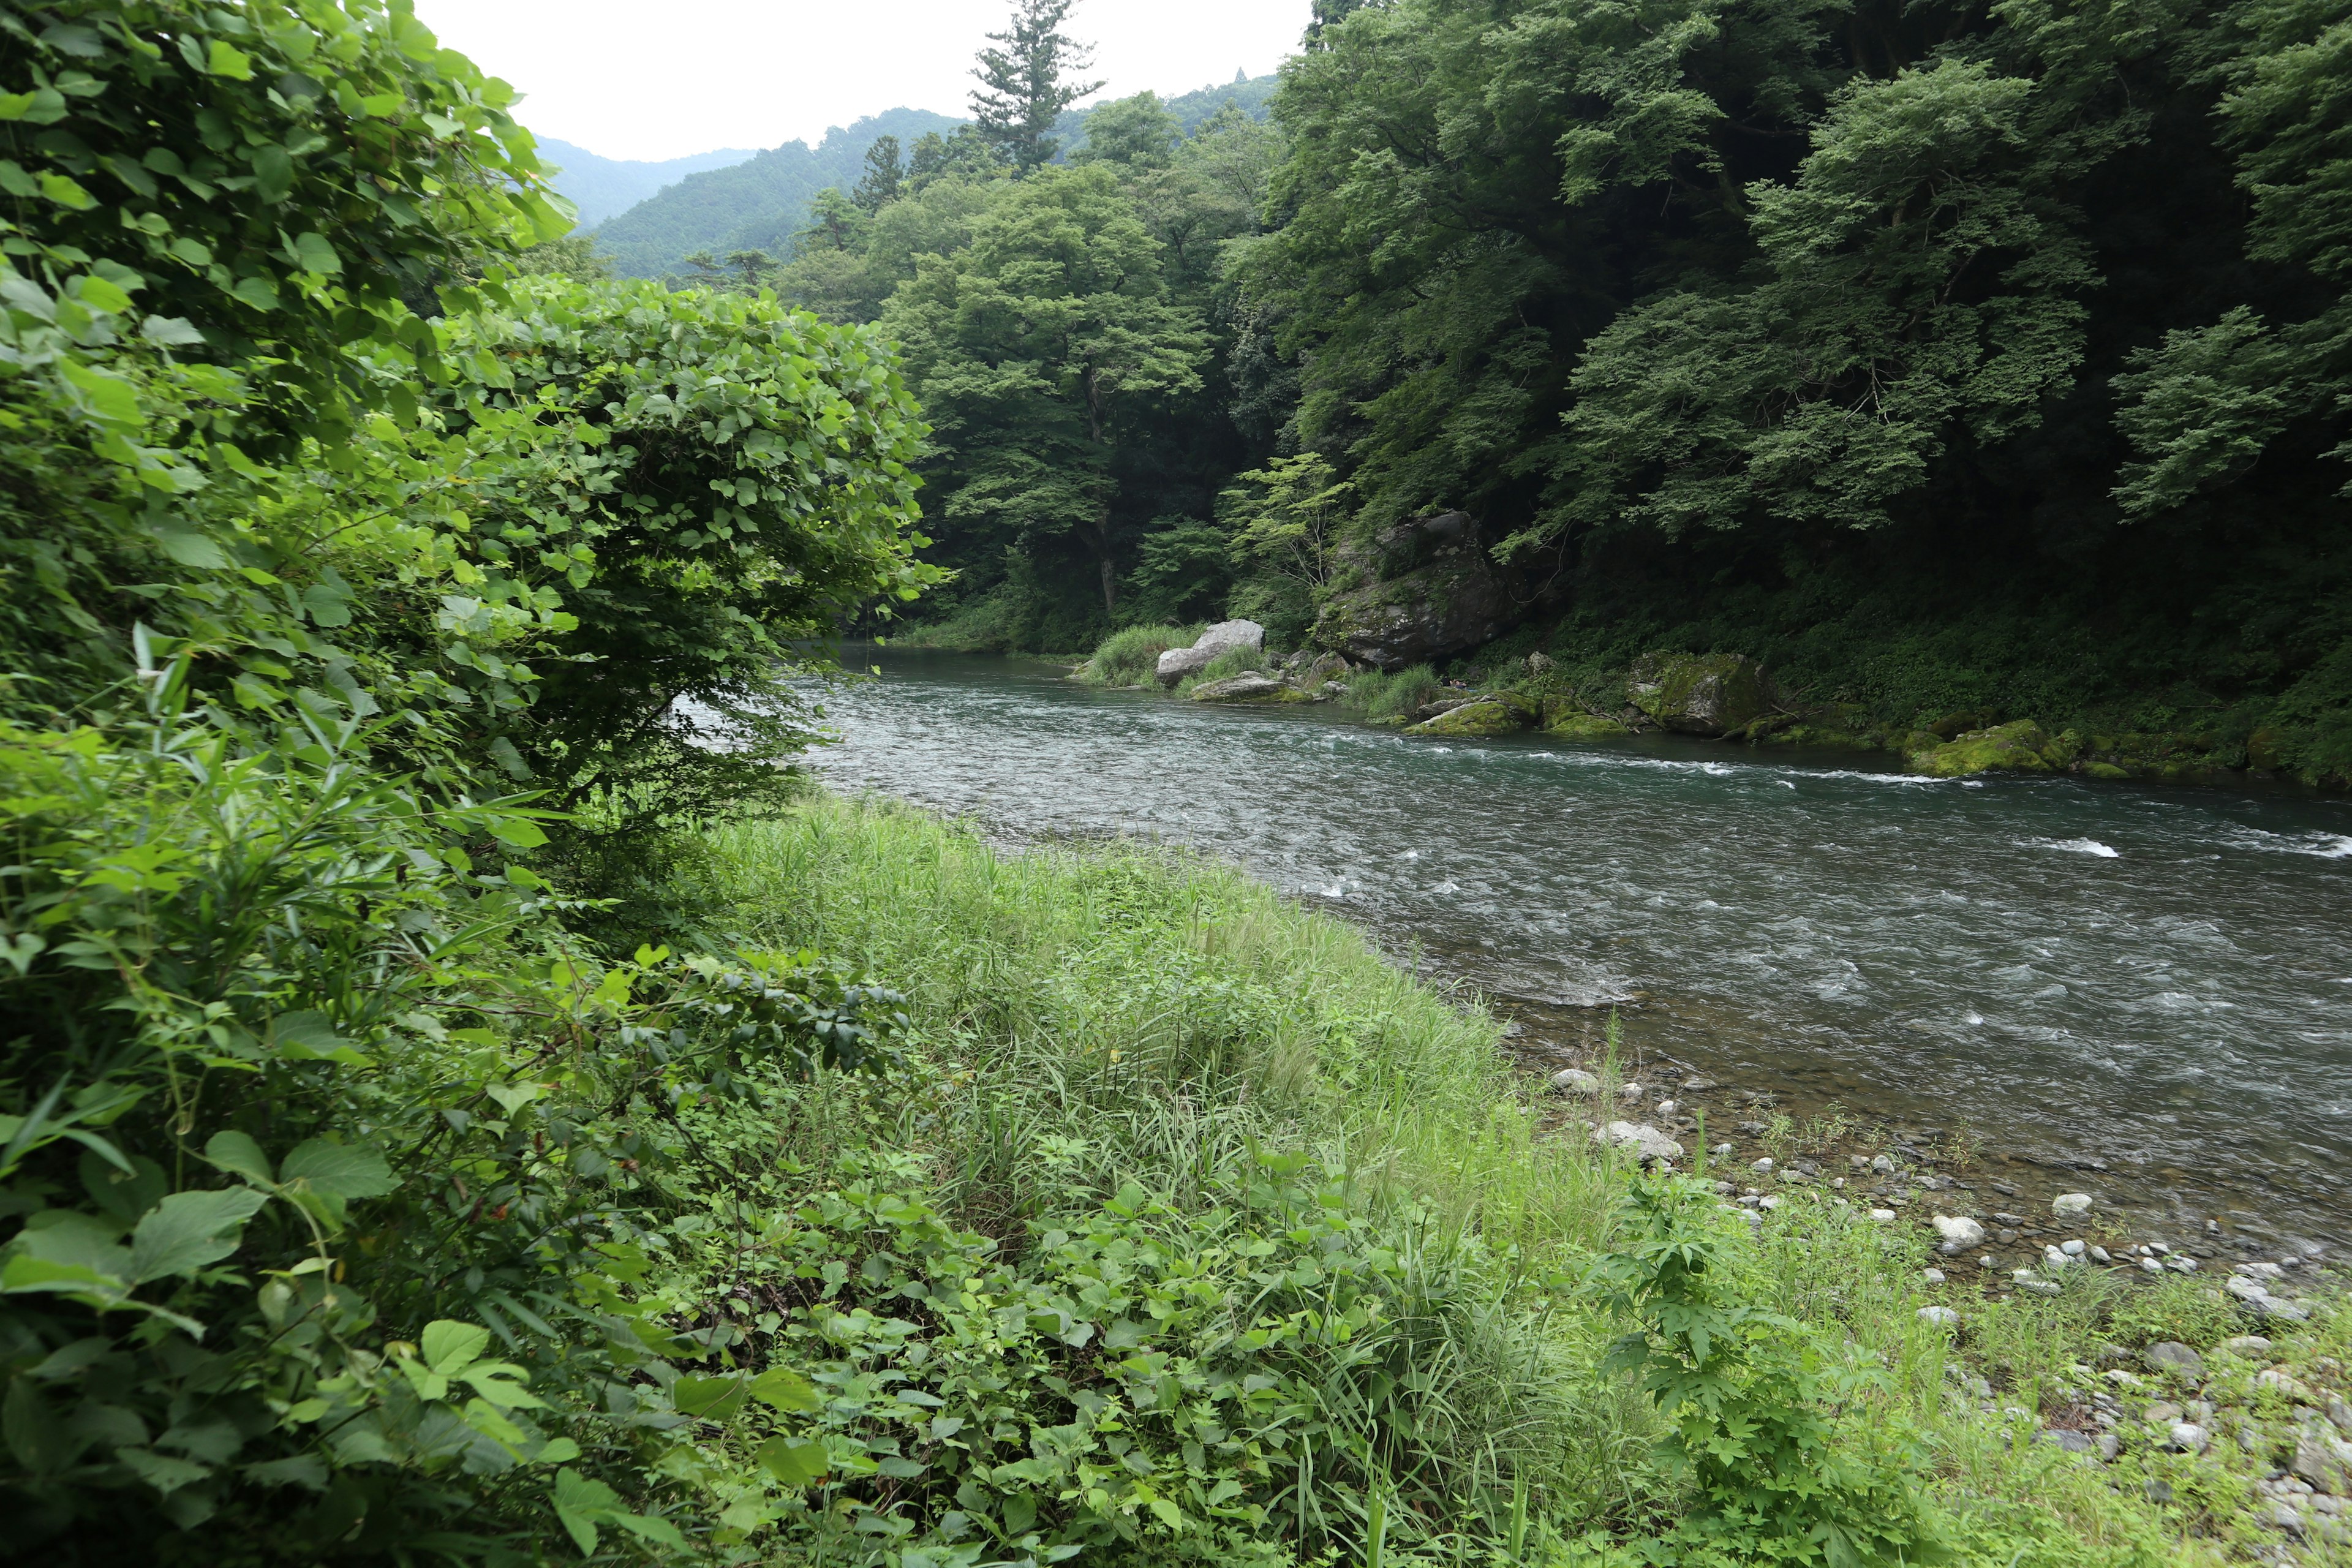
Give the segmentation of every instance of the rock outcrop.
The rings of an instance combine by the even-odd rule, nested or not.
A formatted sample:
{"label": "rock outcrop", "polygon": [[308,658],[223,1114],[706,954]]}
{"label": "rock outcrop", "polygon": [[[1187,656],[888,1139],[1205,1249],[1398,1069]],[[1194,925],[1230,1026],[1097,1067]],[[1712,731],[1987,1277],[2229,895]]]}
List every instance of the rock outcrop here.
{"label": "rock outcrop", "polygon": [[1258,653],[1264,647],[1265,628],[1257,623],[1246,620],[1232,620],[1208,627],[1190,647],[1168,649],[1160,656],[1154,671],[1161,685],[1174,686],[1188,676],[1196,675],[1220,656],[1239,647]]}
{"label": "rock outcrop", "polygon": [[1491,543],[1469,514],[1454,511],[1409,521],[1340,546],[1333,593],[1318,620],[1314,641],[1388,671],[1463,652],[1492,640],[1559,596],[1559,585],[1521,565],[1500,565],[1492,556]]}
{"label": "rock outcrop", "polygon": [[1646,656],[1636,662],[1629,675],[1627,695],[1633,706],[1670,731],[1715,737],[1745,728],[1770,710],[1773,690],[1762,667],[1745,655],[1721,654],[1700,656],[1662,653]]}
{"label": "rock outcrop", "polygon": [[1538,716],[1533,704],[1515,692],[1476,696],[1467,701],[1454,705],[1402,731],[1408,736],[1429,737],[1484,737],[1515,732],[1533,723]]}
{"label": "rock outcrop", "polygon": [[1192,700],[1213,702],[1266,701],[1303,701],[1310,700],[1307,695],[1277,679],[1259,672],[1247,672],[1234,677],[1196,686],[1189,694]]}

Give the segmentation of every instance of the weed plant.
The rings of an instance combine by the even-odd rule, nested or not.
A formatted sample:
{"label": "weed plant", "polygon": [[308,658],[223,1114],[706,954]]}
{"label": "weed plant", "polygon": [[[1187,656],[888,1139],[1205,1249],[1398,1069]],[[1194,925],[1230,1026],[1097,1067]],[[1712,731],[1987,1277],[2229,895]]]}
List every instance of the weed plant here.
{"label": "weed plant", "polygon": [[1073,676],[1086,684],[1108,687],[1136,687],[1154,682],[1159,656],[1171,648],[1189,647],[1197,640],[1204,627],[1198,624],[1188,626],[1129,626],[1114,633],[1097,647],[1089,659]]}
{"label": "weed plant", "polygon": [[1445,689],[1433,667],[1423,664],[1391,673],[1370,671],[1352,677],[1339,705],[1372,721],[1408,720],[1417,709]]}

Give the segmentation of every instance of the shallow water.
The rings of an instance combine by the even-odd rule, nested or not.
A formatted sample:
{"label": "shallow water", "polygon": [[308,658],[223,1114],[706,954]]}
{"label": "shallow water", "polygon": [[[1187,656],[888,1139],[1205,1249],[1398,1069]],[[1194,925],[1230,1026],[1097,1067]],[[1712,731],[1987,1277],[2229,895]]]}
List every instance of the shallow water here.
{"label": "shallow water", "polygon": [[1800,1112],[1832,1100],[1864,1116],[1949,1128],[1957,1122],[2114,1203],[2185,1223],[2212,1214],[2254,1235],[2352,1239],[2352,806],[2339,801],[2055,780],[1926,781],[1883,770],[1880,753],[1795,754],[1675,738],[1580,743],[1534,737],[1436,744],[1343,721],[1328,709],[1228,709],[1072,686],[1057,666],[976,657],[882,655],[882,675],[830,701],[845,740],[815,759],[837,788],[869,788],[983,820],[1014,837],[1133,835],[1180,842],[1229,858],[1285,889],[1367,922],[1389,945],[1506,998],[1542,1039],[1572,1048],[1616,1003],[1632,1048],[1773,1092]]}

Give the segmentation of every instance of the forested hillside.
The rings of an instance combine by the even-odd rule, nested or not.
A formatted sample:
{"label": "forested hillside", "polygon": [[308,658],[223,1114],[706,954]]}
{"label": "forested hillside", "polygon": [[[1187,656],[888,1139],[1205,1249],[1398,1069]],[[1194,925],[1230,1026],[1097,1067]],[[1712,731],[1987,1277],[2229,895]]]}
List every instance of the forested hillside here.
{"label": "forested hillside", "polygon": [[[620,205],[603,205],[593,216],[583,204],[580,226],[596,231],[598,247],[623,276],[663,277],[677,273],[689,254],[707,252],[719,256],[752,248],[780,258],[791,250],[793,237],[807,222],[812,198],[825,187],[849,188],[860,178],[866,152],[884,135],[909,147],[925,133],[949,134],[968,121],[924,110],[896,109],[832,132],[814,151],[797,142],[758,154],[715,153],[680,162],[705,167],[732,166],[729,174],[683,183],[674,174],[661,179],[661,195],[650,186]],[[1261,120],[1266,113],[1278,79],[1239,76],[1230,84],[1208,87],[1168,100],[1164,105],[1187,135],[1229,107]],[[1062,109],[1052,129],[1066,154],[1084,149],[1091,109]],[[550,142],[550,159],[562,165],[555,184],[574,202],[582,202],[571,149]],[[613,180],[597,159],[590,189],[599,202]],[[638,165],[617,165],[617,171],[629,177]],[[643,165],[648,171],[672,166]]]}
{"label": "forested hillside", "polygon": [[642,202],[692,174],[735,165],[756,155],[748,150],[724,149],[662,161],[615,160],[603,157],[570,143],[548,137],[539,143],[542,153],[554,173],[551,183],[577,208],[579,225],[589,229]]}
{"label": "forested hillside", "polygon": [[782,251],[803,220],[809,201],[822,188],[854,184],[866,152],[877,137],[890,135],[909,141],[926,132],[951,131],[958,121],[929,110],[898,108],[831,131],[814,149],[798,141],[754,153],[749,159],[689,175],[596,226],[596,241],[617,274],[657,279],[677,271],[687,254],[755,248]]}
{"label": "forested hillside", "polygon": [[[1072,649],[1126,621],[1250,613],[1298,641],[1320,621],[1326,642],[1449,595],[1485,596],[1495,612],[1407,642],[1413,658],[1471,658],[1492,637],[1546,651],[1600,692],[1644,650],[1733,651],[1765,659],[1817,731],[1902,734],[2007,717],[2140,734],[2184,757],[2341,778],[2352,765],[2352,537],[2347,507],[2352,310],[2346,303],[2352,25],[2343,0],[2077,7],[1677,0],[1636,8],[1396,0],[1329,6],[1282,75],[1269,129],[1222,117],[1188,133],[1145,100],[1100,109],[1082,157],[1025,175],[1016,165],[911,176],[858,213],[845,198],[801,240],[789,290],[835,319],[878,319],[900,339],[938,432],[925,500],[937,558],[959,571],[944,638]],[[1459,510],[1475,533],[1475,569],[1439,563],[1411,521]]]}

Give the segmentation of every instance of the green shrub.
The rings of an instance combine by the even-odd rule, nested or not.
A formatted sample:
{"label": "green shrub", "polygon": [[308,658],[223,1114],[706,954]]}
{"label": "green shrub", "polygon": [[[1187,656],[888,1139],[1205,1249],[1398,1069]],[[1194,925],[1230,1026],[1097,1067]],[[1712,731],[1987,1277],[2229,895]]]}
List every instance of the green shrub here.
{"label": "green shrub", "polygon": [[1446,689],[1432,667],[1419,664],[1396,672],[1368,671],[1349,678],[1347,693],[1340,700],[1341,706],[1373,721],[1411,717],[1416,710]]}
{"label": "green shrub", "polygon": [[1111,687],[1144,686],[1154,681],[1159,656],[1169,649],[1192,647],[1204,628],[1198,624],[1189,626],[1129,626],[1116,632],[1097,646],[1088,661],[1076,674],[1076,679],[1089,684]]}

